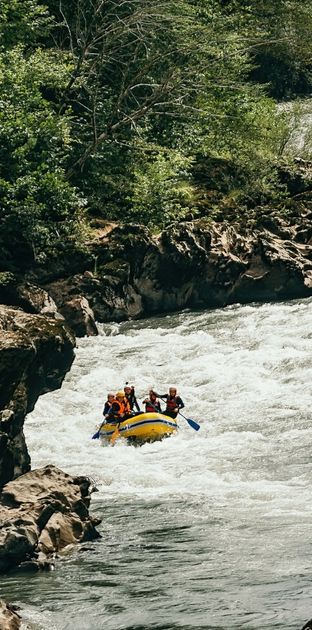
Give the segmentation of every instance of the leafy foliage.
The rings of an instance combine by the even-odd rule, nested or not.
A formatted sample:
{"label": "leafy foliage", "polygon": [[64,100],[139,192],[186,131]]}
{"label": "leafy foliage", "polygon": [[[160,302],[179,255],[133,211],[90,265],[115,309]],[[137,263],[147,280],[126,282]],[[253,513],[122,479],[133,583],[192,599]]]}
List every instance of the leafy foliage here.
{"label": "leafy foliage", "polygon": [[310,89],[311,30],[312,0],[282,0],[278,3],[270,0],[120,0],[3,0],[0,9],[0,247],[2,267],[38,264],[83,241],[87,216],[99,215],[105,218],[146,223],[156,229],[187,216],[212,215],[221,197],[249,206],[283,193],[277,182],[276,168],[287,134],[287,114],[280,115],[272,98]]}
{"label": "leafy foliage", "polygon": [[0,47],[6,49],[20,43],[29,45],[35,44],[38,39],[47,35],[48,29],[52,21],[45,7],[40,5],[36,0],[1,0],[0,7]]}
{"label": "leafy foliage", "polygon": [[29,260],[44,261],[49,254],[54,253],[57,245],[68,233],[75,234],[77,222],[83,203],[74,189],[65,178],[64,164],[70,151],[70,124],[67,117],[58,115],[51,104],[42,95],[42,85],[48,86],[61,85],[67,72],[63,65],[59,63],[58,55],[54,57],[39,49],[26,57],[22,47],[18,46],[0,54],[0,187],[1,209],[0,218],[1,232],[0,242],[3,259],[17,258],[19,252]]}

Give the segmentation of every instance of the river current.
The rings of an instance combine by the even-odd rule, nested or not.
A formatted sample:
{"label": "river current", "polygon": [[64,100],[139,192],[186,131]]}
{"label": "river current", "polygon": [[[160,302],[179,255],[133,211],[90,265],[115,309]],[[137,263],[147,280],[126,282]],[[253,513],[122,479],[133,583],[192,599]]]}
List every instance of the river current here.
{"label": "river current", "polygon": [[[1,596],[20,605],[24,616],[35,630],[133,630],[268,629],[299,630],[312,614],[312,505],[311,498],[312,464],[311,448],[312,438],[311,408],[312,396],[312,299],[284,303],[227,307],[222,310],[180,313],[138,322],[103,325],[99,337],[79,340],[75,361],[60,390],[41,397],[24,427],[34,468],[51,462],[70,473],[89,475],[95,482],[99,492],[93,494],[91,510],[104,519],[99,527],[102,539],[70,549],[60,557],[54,572],[27,576],[6,576],[1,578]],[[177,385],[186,406],[184,413],[202,424],[198,434],[181,418],[179,435],[137,448],[116,442],[115,447],[104,447],[90,438],[100,420],[106,391],[119,389],[127,380],[134,384],[140,401],[151,386],[162,393],[171,385]]]}

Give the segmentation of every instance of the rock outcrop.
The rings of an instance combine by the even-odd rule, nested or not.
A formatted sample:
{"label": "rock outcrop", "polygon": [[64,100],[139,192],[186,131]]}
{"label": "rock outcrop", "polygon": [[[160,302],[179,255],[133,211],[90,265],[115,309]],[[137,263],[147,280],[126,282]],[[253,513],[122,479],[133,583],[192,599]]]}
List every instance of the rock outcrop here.
{"label": "rock outcrop", "polygon": [[74,356],[75,338],[63,322],[41,315],[33,315],[27,314],[21,310],[0,305],[0,488],[10,480],[30,470],[30,460],[24,438],[23,427],[25,416],[32,410],[39,396],[44,393],[59,388],[66,373],[70,369]]}
{"label": "rock outcrop", "polygon": [[90,502],[90,481],[84,477],[72,477],[53,466],[47,466],[23,475],[5,485],[0,496],[0,573],[15,569],[34,571],[41,569],[49,569],[54,562],[56,554],[67,546],[76,543],[94,539],[99,536],[94,526],[101,521],[89,517],[88,509]]}
{"label": "rock outcrop", "polygon": [[44,286],[64,316],[71,321],[72,315],[67,306],[73,302],[79,310],[77,295],[84,297],[83,310],[88,303],[96,320],[102,322],[113,320],[133,319],[190,307],[198,308],[219,307],[238,302],[263,301],[298,298],[312,295],[312,210],[305,204],[298,212],[288,216],[287,220],[263,211],[260,223],[254,219],[248,226],[228,222],[216,223],[208,222],[202,219],[174,225],[158,236],[152,236],[146,227],[136,225],[116,226],[107,234],[98,236],[90,246],[97,261],[96,270],[85,269],[82,273],[50,282]]}
{"label": "rock outcrop", "polygon": [[21,617],[17,613],[13,607],[2,600],[0,600],[0,626],[1,630],[18,630],[21,626]]}
{"label": "rock outcrop", "polygon": [[86,298],[80,295],[72,295],[67,301],[63,302],[60,308],[61,315],[70,323],[70,326],[78,337],[89,336],[94,336],[98,334],[97,326],[95,320],[94,314]]}
{"label": "rock outcrop", "polygon": [[175,223],[157,235],[151,233],[148,228],[141,225],[120,225],[96,219],[93,224],[93,237],[77,255],[65,255],[43,267],[37,266],[24,273],[0,272],[0,301],[20,307],[30,313],[47,314],[57,319],[64,317],[77,336],[96,335],[98,331],[96,322],[119,321],[139,318],[186,308],[214,308],[238,302],[262,301],[298,298],[312,295],[312,164],[304,162],[294,170],[283,170],[283,179],[292,195],[277,207],[239,208],[218,209],[216,222],[204,217]]}

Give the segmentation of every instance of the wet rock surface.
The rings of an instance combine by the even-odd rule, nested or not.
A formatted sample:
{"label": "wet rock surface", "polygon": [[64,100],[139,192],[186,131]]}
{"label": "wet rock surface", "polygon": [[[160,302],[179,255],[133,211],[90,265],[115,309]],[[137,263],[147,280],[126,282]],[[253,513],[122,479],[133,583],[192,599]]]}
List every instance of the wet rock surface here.
{"label": "wet rock surface", "polygon": [[85,477],[73,477],[52,466],[46,466],[23,475],[5,485],[0,496],[0,573],[7,572],[13,569],[32,572],[42,569],[50,569],[55,561],[56,554],[69,545],[94,539],[100,537],[94,526],[100,521],[89,517],[89,511],[91,482]]}
{"label": "wet rock surface", "polygon": [[24,438],[23,427],[26,414],[32,411],[39,395],[59,388],[66,373],[70,368],[74,357],[75,338],[63,322],[40,315],[30,315],[18,309],[0,305],[0,488],[9,481],[30,469],[30,460]]}
{"label": "wet rock surface", "polygon": [[13,607],[2,600],[0,600],[0,626],[1,630],[18,630],[21,626],[21,617],[17,613]]}

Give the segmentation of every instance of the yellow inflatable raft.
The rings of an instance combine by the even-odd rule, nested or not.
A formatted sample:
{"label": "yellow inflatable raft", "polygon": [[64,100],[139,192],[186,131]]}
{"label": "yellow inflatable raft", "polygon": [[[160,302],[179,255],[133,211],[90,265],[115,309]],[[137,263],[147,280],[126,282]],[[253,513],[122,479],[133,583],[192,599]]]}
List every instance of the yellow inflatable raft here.
{"label": "yellow inflatable raft", "polygon": [[[131,442],[140,443],[151,442],[161,440],[166,437],[177,431],[178,427],[176,420],[157,412],[151,412],[147,413],[141,413],[120,423],[118,431],[119,431],[118,438],[124,438]],[[104,441],[109,442],[118,425],[107,423],[100,428],[100,438]]]}

